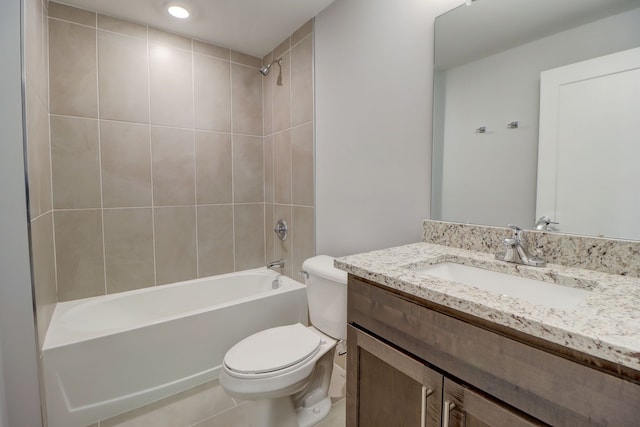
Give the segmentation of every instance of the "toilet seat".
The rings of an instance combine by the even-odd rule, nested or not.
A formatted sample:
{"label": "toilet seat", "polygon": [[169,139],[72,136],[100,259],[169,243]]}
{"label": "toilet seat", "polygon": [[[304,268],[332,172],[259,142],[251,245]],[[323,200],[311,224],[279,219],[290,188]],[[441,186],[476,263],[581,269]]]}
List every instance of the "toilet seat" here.
{"label": "toilet seat", "polygon": [[223,361],[225,369],[229,375],[239,378],[266,378],[283,374],[296,369],[315,357],[324,342],[319,335],[311,331],[301,323],[263,330],[244,339],[232,347],[225,356]]}

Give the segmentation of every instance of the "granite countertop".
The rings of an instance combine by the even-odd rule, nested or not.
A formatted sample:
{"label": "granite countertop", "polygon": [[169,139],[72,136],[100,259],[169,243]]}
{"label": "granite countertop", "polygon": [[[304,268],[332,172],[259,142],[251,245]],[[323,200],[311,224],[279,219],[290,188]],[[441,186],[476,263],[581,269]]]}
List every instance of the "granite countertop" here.
{"label": "granite countertop", "polygon": [[[485,253],[422,242],[398,247],[338,258],[334,261],[336,267],[354,275],[482,319],[636,370],[640,372],[640,279],[636,278],[552,264],[542,267],[531,267],[497,261],[492,253]],[[589,291],[589,295],[574,308],[567,311],[534,304],[524,300],[437,278],[414,269],[447,261],[454,262],[582,289]]]}

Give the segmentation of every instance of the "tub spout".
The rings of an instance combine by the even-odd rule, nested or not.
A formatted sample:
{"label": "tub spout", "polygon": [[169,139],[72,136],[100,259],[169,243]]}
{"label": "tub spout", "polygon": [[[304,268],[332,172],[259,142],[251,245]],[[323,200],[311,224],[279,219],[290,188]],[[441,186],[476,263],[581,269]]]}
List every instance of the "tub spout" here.
{"label": "tub spout", "polygon": [[269,262],[266,267],[269,269],[280,268],[284,268],[285,261],[282,259],[279,260],[270,262]]}

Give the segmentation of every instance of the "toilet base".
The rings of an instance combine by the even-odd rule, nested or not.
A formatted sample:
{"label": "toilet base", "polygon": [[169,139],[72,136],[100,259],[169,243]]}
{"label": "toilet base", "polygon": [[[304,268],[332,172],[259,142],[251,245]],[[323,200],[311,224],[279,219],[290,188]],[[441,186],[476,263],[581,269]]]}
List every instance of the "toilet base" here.
{"label": "toilet base", "polygon": [[250,427],[299,427],[296,412],[291,399],[289,396],[272,399],[260,399],[249,401],[248,405],[250,409],[248,419]]}
{"label": "toilet base", "polygon": [[328,397],[310,407],[297,408],[297,421],[298,427],[311,427],[317,424],[329,414],[331,407],[331,399]]}

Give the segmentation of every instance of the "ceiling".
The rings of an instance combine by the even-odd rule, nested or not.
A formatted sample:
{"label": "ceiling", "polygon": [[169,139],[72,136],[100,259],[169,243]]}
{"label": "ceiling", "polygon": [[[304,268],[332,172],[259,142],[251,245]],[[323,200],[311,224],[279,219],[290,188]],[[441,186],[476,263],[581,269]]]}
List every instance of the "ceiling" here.
{"label": "ceiling", "polygon": [[[195,38],[258,57],[262,57],[273,49],[307,21],[331,4],[335,0],[155,0],[61,0],[62,3],[150,26]],[[190,10],[191,16],[185,20],[179,20],[170,16],[166,11],[167,7],[173,4],[184,6]]]}
{"label": "ceiling", "polygon": [[478,0],[467,6],[463,5],[437,18],[435,43],[437,68],[445,69],[461,65],[486,56],[562,31],[640,6],[640,0]]}

